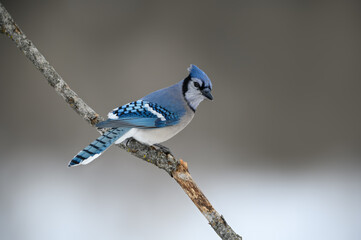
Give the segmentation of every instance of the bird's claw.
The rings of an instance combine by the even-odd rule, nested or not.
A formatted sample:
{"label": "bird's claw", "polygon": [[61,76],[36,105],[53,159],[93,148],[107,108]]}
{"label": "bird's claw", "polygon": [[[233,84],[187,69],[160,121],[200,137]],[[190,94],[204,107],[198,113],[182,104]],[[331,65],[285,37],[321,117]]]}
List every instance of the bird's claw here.
{"label": "bird's claw", "polygon": [[160,144],[155,144],[152,146],[156,146],[159,150],[163,151],[166,155],[171,154],[169,155],[173,155],[168,147],[166,147]]}
{"label": "bird's claw", "polygon": [[127,140],[126,138],[125,146],[128,148],[130,148],[129,143],[134,139],[132,138],[128,138]]}

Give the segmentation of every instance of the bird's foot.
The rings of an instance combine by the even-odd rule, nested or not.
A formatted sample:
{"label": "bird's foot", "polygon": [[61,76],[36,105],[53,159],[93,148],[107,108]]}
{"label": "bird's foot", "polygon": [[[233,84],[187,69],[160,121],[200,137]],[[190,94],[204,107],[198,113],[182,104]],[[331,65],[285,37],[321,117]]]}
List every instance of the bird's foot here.
{"label": "bird's foot", "polygon": [[153,146],[157,147],[159,150],[163,151],[166,155],[171,154],[169,155],[173,155],[169,148],[164,146],[160,144],[154,144]]}
{"label": "bird's foot", "polygon": [[125,146],[128,148],[130,148],[129,143],[134,139],[131,137],[125,140],[126,142],[125,141]]}

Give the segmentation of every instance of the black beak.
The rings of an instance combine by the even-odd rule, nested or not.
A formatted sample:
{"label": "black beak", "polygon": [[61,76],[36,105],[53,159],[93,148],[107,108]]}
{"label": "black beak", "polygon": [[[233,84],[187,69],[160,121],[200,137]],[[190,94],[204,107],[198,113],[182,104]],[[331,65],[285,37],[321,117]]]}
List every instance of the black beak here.
{"label": "black beak", "polygon": [[212,97],[211,90],[209,88],[205,88],[201,90],[202,94],[203,95],[207,98],[211,100],[213,100],[213,95]]}

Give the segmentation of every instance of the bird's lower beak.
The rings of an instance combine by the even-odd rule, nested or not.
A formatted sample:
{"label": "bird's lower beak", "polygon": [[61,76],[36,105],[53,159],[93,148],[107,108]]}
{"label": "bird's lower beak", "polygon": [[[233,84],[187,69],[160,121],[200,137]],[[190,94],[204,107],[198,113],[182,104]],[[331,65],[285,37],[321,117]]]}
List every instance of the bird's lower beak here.
{"label": "bird's lower beak", "polygon": [[213,100],[213,97],[209,88],[203,88],[205,89],[201,90],[202,94],[207,98],[211,100]]}

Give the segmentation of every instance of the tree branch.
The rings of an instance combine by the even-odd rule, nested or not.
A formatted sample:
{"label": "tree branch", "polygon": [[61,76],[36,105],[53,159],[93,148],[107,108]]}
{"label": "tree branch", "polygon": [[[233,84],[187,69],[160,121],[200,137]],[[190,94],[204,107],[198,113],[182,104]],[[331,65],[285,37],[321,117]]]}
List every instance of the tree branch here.
{"label": "tree branch", "polygon": [[[242,238],[234,232],[224,219],[213,207],[201,191],[193,180],[188,170],[187,163],[181,160],[177,160],[174,156],[167,154],[162,151],[143,144],[133,139],[128,142],[127,146],[119,143],[117,146],[128,151],[133,155],[162,169],[172,176],[206,218],[211,226],[220,237],[225,240],[241,240]],[[55,70],[16,24],[14,20],[0,2],[0,32],[4,34],[14,41],[16,45],[44,76],[57,93],[68,103],[73,110],[94,127],[96,123],[104,120],[75,93]],[[100,133],[104,133],[104,130],[98,130]]]}

